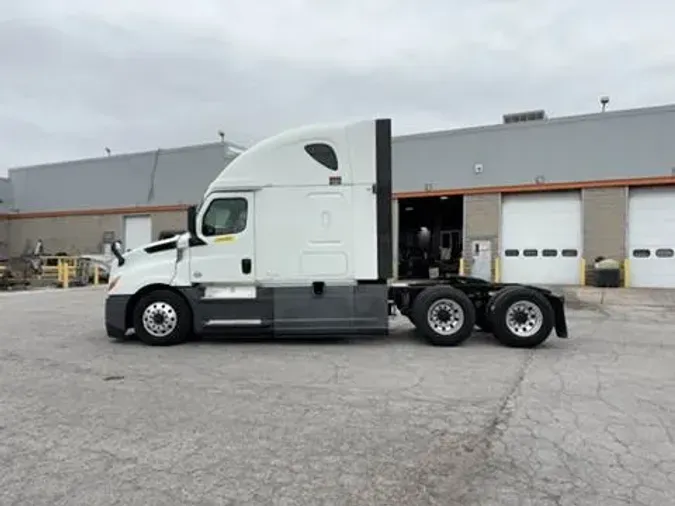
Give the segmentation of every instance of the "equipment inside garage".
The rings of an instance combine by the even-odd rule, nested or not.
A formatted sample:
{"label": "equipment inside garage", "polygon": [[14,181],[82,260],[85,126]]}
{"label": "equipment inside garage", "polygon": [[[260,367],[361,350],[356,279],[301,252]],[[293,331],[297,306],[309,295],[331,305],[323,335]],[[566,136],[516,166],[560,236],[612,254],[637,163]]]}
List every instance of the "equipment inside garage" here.
{"label": "equipment inside garage", "polygon": [[502,264],[501,281],[507,283],[517,281],[530,284],[574,285],[579,284],[581,275],[582,231],[582,214],[581,195],[579,191],[560,191],[522,194],[507,194],[502,196],[501,219],[501,260]]}
{"label": "equipment inside garage", "polygon": [[675,288],[675,188],[667,187],[665,188],[637,188],[631,189],[629,194],[628,227],[628,234],[629,286],[638,287],[650,287]]}
{"label": "equipment inside garage", "polygon": [[427,279],[431,277],[443,277],[458,273],[463,244],[463,196],[449,196],[399,199],[399,277],[406,279]]}

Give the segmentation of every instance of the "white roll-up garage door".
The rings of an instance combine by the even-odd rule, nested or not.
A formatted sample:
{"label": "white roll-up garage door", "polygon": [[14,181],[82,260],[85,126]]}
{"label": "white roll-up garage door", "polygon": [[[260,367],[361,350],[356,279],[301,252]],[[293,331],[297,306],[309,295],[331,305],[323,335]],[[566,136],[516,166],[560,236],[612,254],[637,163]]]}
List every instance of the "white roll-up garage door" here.
{"label": "white roll-up garage door", "polygon": [[502,197],[500,248],[502,282],[510,282],[534,284],[548,284],[575,285],[580,283],[582,243],[582,209],[580,192],[546,192],[528,194],[506,195]]}
{"label": "white roll-up garage door", "polygon": [[629,194],[628,233],[629,271],[629,286],[640,287],[652,287],[675,288],[675,188],[641,188],[632,190]]}
{"label": "white roll-up garage door", "polygon": [[134,249],[149,243],[152,239],[152,226],[151,217],[148,215],[141,215],[137,216],[126,216],[124,219],[124,244],[123,246],[125,250]]}

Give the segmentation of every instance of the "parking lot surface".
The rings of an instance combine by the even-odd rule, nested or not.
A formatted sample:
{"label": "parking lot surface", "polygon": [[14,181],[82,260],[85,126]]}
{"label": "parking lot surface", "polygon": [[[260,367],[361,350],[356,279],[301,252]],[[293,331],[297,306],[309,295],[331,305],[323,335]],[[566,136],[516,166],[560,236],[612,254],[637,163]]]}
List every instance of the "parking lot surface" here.
{"label": "parking lot surface", "polygon": [[507,350],[480,333],[460,348],[432,348],[414,339],[405,321],[396,321],[390,338],[341,342],[198,342],[170,348],[150,348],[135,342],[116,343],[107,339],[102,328],[103,290],[83,289],[0,295],[0,505],[15,505],[313,505],[603,505],[675,505],[675,310],[657,307],[616,307],[573,303],[569,310],[571,340],[552,338],[537,350]]}

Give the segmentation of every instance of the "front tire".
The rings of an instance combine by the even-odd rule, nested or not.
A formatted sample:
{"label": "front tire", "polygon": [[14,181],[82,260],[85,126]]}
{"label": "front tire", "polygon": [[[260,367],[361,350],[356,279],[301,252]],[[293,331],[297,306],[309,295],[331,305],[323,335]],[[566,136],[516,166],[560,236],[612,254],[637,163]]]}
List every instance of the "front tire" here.
{"label": "front tire", "polygon": [[509,287],[496,294],[493,301],[489,304],[488,313],[494,336],[503,345],[516,348],[533,348],[544,342],[552,332],[554,325],[554,314],[553,309],[546,297],[539,292],[530,288],[522,287]]}
{"label": "front tire", "polygon": [[415,324],[417,329],[427,341],[436,346],[457,346],[470,337],[476,322],[476,314],[474,305],[465,293],[453,287],[434,287],[425,289],[417,297],[413,305],[412,320]]}
{"label": "front tire", "polygon": [[187,341],[192,329],[192,314],[189,306],[181,296],[171,290],[157,290],[144,295],[134,308],[133,319],[135,333],[143,343],[153,346],[166,346],[179,344]]}

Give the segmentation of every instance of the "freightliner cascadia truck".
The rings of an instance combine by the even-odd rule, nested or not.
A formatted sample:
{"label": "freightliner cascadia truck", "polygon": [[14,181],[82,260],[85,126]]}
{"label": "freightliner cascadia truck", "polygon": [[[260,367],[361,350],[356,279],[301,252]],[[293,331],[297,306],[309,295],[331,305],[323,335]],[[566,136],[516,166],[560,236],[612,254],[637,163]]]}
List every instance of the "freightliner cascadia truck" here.
{"label": "freightliner cascadia truck", "polygon": [[105,325],[108,336],[119,339],[133,333],[147,345],[169,345],[181,343],[196,335],[339,336],[388,334],[390,317],[398,313],[408,318],[420,335],[433,345],[456,346],[470,337],[476,326],[494,335],[499,342],[511,347],[535,347],[555,332],[558,337],[568,337],[563,297],[543,288],[491,282],[463,275],[440,280],[403,281],[393,279],[392,208],[392,140],[390,119],[377,119],[340,124],[314,125],[287,131],[258,143],[234,159],[207,188],[199,205],[188,208],[186,233],[125,252],[116,243],[105,305]]}

